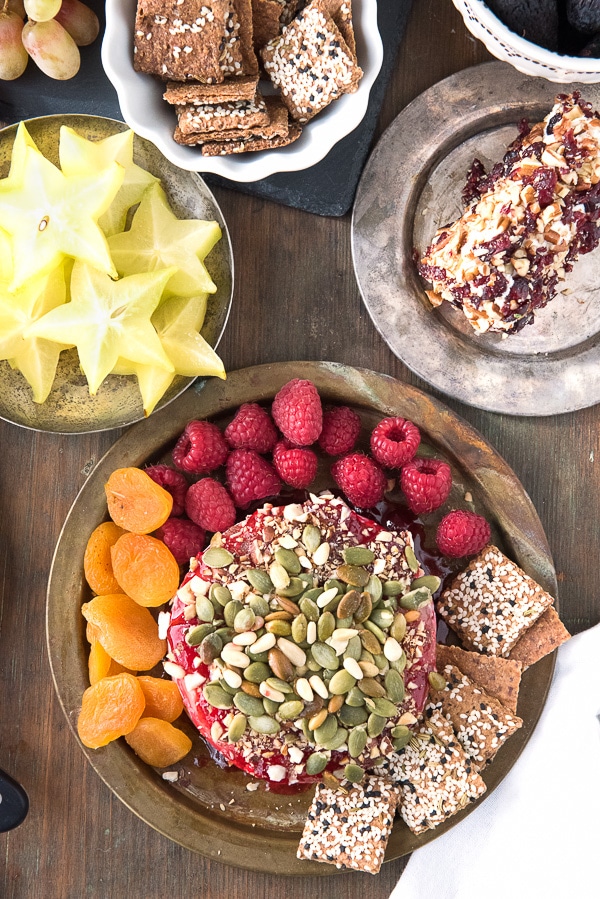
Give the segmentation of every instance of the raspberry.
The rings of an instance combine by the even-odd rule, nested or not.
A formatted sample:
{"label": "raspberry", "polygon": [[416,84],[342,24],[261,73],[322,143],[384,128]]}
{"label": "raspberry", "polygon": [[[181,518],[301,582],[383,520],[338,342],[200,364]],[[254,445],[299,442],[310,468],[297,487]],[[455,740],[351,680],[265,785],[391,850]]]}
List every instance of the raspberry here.
{"label": "raspberry", "polygon": [[245,403],[240,406],[231,422],[225,430],[224,435],[227,442],[232,449],[250,449],[260,453],[266,453],[272,450],[276,443],[278,438],[277,430],[268,412],[256,403]]}
{"label": "raspberry", "polygon": [[219,482],[211,478],[204,478],[190,486],[186,498],[185,511],[190,519],[205,530],[212,532],[219,532],[227,529],[235,523],[236,515],[234,503],[226,488]]}
{"label": "raspberry", "polygon": [[450,466],[446,463],[439,460],[423,458],[415,458],[402,467],[400,481],[401,487],[407,499],[409,507],[413,513],[418,514],[430,512],[441,506],[448,496],[452,485],[452,478]]}
{"label": "raspberry", "polygon": [[172,454],[175,465],[179,468],[192,473],[201,474],[211,471],[224,463],[229,451],[223,435],[217,426],[208,422],[195,420],[189,422],[174,448]]}
{"label": "raspberry", "polygon": [[335,462],[331,469],[332,475],[336,483],[342,490],[350,502],[357,507],[364,508],[372,507],[382,500],[387,486],[387,480],[382,470],[372,458],[356,451]]}
{"label": "raspberry", "polygon": [[145,470],[147,475],[171,494],[173,498],[173,506],[171,512],[171,517],[179,517],[183,515],[185,510],[185,499],[188,488],[188,484],[184,475],[180,472],[175,470],[164,464],[158,464],[147,467]]}
{"label": "raspberry", "polygon": [[354,447],[361,429],[361,420],[357,413],[347,406],[338,406],[324,413],[322,430],[319,439],[319,444],[323,451],[331,455],[339,455],[350,452]]}
{"label": "raspberry", "polygon": [[285,483],[297,489],[306,489],[316,476],[318,462],[316,454],[310,449],[291,446],[288,441],[281,441],[275,445],[273,453],[273,461],[276,472]]}
{"label": "raspberry", "polygon": [[269,462],[252,450],[236,449],[231,452],[228,458],[226,467],[228,487],[236,506],[243,509],[254,501],[278,494],[281,488],[281,482],[275,470]]}
{"label": "raspberry", "polygon": [[292,443],[298,446],[306,446],[316,442],[322,430],[323,417],[321,401],[315,385],[311,381],[299,379],[293,379],[282,387],[276,395],[272,404],[272,417],[284,436]]}
{"label": "raspberry", "polygon": [[473,512],[465,510],[453,510],[441,520],[436,533],[436,541],[438,548],[444,555],[452,557],[460,557],[478,554],[489,541],[491,534],[490,526],[485,518]]}
{"label": "raspberry", "polygon": [[414,457],[420,442],[420,433],[417,427],[411,422],[402,418],[397,417],[383,419],[372,432],[370,440],[370,448],[374,457],[379,464],[388,468],[400,468]]}
{"label": "raspberry", "polygon": [[161,527],[155,532],[155,536],[163,541],[180,565],[187,565],[190,559],[202,551],[205,545],[205,531],[195,523],[184,519],[171,517],[167,519]]}

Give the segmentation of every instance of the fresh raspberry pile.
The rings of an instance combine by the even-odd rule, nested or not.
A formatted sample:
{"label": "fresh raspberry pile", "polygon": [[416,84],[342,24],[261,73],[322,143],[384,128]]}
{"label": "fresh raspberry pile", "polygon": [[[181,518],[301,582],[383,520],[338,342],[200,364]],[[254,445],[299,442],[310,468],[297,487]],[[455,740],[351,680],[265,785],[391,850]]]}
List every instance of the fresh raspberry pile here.
{"label": "fresh raspberry pile", "polygon": [[169,492],[173,498],[173,506],[171,512],[171,516],[176,517],[184,516],[186,496],[188,489],[188,483],[183,473],[175,470],[164,464],[156,464],[146,468],[146,473],[157,483]]}
{"label": "fresh raspberry pile", "polygon": [[466,556],[475,555],[481,551],[490,540],[491,534],[490,526],[485,518],[473,512],[466,510],[453,510],[442,518],[436,533],[436,541],[438,548],[444,555],[457,558]]}

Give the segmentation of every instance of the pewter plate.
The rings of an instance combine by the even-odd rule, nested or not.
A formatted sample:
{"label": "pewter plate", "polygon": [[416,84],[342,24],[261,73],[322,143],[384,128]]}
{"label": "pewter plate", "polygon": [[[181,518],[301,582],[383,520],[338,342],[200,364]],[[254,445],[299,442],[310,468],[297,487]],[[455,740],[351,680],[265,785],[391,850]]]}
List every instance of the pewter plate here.
{"label": "pewter plate", "polygon": [[[93,470],[70,510],[57,544],[48,585],[46,615],[48,652],[57,695],[75,737],[82,694],[89,684],[87,665],[89,651],[81,605],[92,597],[83,576],[83,558],[88,536],[107,515],[104,485],[113,469],[159,461],[171,462],[171,449],[189,419],[209,418],[223,428],[242,402],[270,403],[278,389],[293,377],[308,378],[315,383],[324,402],[351,405],[362,418],[361,449],[368,448],[368,434],[381,418],[392,415],[415,421],[424,437],[420,450],[448,460],[453,472],[453,489],[445,507],[425,520],[425,547],[431,544],[439,516],[450,508],[464,507],[467,491],[474,498],[470,507],[485,515],[492,525],[492,539],[532,577],[556,597],[556,576],[542,525],[528,496],[510,467],[473,428],[432,397],[391,377],[334,363],[286,362],[253,367],[230,373],[226,382],[214,378],[199,381],[168,406],[126,431]],[[192,751],[177,765],[178,783],[166,783],[161,772],[141,762],[122,739],[97,750],[81,749],[100,777],[126,806],[159,832],[187,848],[216,861],[280,875],[336,874],[335,867],[296,859],[296,851],[313,792],[291,793],[270,792],[262,782],[255,792],[245,789],[251,779],[237,768],[218,768],[189,720],[184,715],[176,724],[186,730],[193,742]],[[529,739],[543,707],[554,667],[554,655],[542,659],[523,674],[517,712],[525,723],[500,750],[483,774],[489,793],[505,777]],[[403,856],[448,830],[476,806],[469,807],[436,829],[416,837],[397,817],[386,852],[387,861]],[[333,486],[330,471],[331,457],[321,456],[315,491]]]}
{"label": "pewter plate", "polygon": [[[503,156],[508,144],[516,137],[519,120],[539,121],[547,114],[557,93],[577,89],[577,85],[560,86],[521,74],[505,63],[491,62],[459,72],[425,91],[398,115],[379,141],[364,171],[357,193],[352,219],[352,248],[355,272],[364,301],[374,323],[387,345],[413,372],[439,390],[470,405],[501,413],[536,416],[557,414],[591,406],[600,401],[600,248],[578,260],[559,293],[521,332],[507,337],[496,334],[477,335],[460,311],[445,303],[433,310],[415,266],[413,248],[424,251],[437,229],[462,213],[461,194],[467,171],[476,156],[488,169]],[[582,95],[596,108],[600,106],[600,85],[584,85]]]}
{"label": "pewter plate", "polygon": [[[0,361],[0,418],[20,426],[35,430],[66,433],[84,433],[120,428],[142,419],[144,415],[141,398],[135,377],[109,375],[94,397],[89,394],[87,381],[80,368],[76,349],[61,352],[54,383],[48,399],[42,404],[34,404],[29,386],[19,370],[13,370],[7,361]],[[228,230],[216,200],[204,182],[197,174],[181,170],[169,161],[150,142],[134,136],[134,161],[160,179],[176,217],[216,220],[222,229],[222,236],[206,259],[206,265],[217,287],[217,292],[209,297],[206,317],[201,334],[213,348],[217,346],[224,330],[230,310],[233,290],[233,256]],[[31,119],[26,122],[28,131],[43,154],[57,166],[59,130],[62,125],[70,127],[89,140],[101,140],[127,128],[123,122],[96,116],[66,114]],[[0,178],[7,177],[17,125],[0,130]],[[161,408],[170,402],[195,380],[177,375],[156,408]]]}

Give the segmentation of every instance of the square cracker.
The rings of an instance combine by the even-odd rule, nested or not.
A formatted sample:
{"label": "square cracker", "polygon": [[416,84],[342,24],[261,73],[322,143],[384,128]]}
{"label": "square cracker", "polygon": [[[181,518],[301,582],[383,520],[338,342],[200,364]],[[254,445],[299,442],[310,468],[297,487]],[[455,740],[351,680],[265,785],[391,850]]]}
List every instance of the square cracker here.
{"label": "square cracker", "polygon": [[445,688],[438,690],[430,687],[430,703],[439,709],[452,726],[465,753],[479,767],[483,767],[497,752],[509,736],[522,726],[522,720],[477,686],[454,665],[446,665],[442,673],[446,680]]}
{"label": "square cracker", "polygon": [[213,103],[230,102],[241,100],[253,100],[258,84],[258,75],[246,75],[227,79],[219,84],[203,84],[199,82],[168,82],[162,98],[172,105],[200,105]]}
{"label": "square cracker", "polygon": [[569,639],[570,635],[553,607],[549,607],[543,615],[538,618],[534,625],[523,634],[511,650],[509,659],[517,661],[525,668],[529,667]]}
{"label": "square cracker", "polygon": [[237,154],[248,152],[257,152],[263,150],[281,148],[293,143],[301,134],[301,126],[296,123],[290,123],[289,130],[285,136],[261,137],[257,135],[245,139],[216,142],[205,142],[202,146],[202,155],[209,156],[219,156]]}
{"label": "square cracker", "polygon": [[199,136],[204,135],[208,140],[212,132],[220,132],[233,130],[241,128],[247,129],[269,124],[269,114],[263,98],[258,93],[252,101],[229,101],[215,104],[191,105],[185,105],[177,108],[179,128],[182,134],[188,134],[193,133]]}
{"label": "square cracker", "polygon": [[281,102],[278,97],[270,96],[264,98],[268,116],[268,123],[253,127],[211,132],[209,136],[203,132],[197,134],[193,132],[185,135],[179,128],[175,137],[178,142],[190,145],[201,143],[226,142],[236,143],[252,138],[270,139],[287,137],[289,132],[289,118],[287,109]]}
{"label": "square cracker", "polygon": [[348,868],[375,874],[380,870],[393,822],[400,790],[382,777],[366,776],[361,784],[354,787],[346,794],[318,783],[297,852],[297,858],[315,860],[332,864],[339,868]]}
{"label": "square cracker", "polygon": [[258,53],[268,42],[279,35],[281,30],[281,17],[284,6],[277,0],[251,0],[252,4],[253,24],[253,35],[255,51]]}
{"label": "square cracker", "polygon": [[230,0],[138,0],[135,28],[134,53],[134,68],[138,71],[158,75],[166,80],[170,79],[181,81],[192,79],[209,83],[222,82],[225,76],[221,64],[222,45],[225,38],[226,23],[229,17]]}
{"label": "square cracker", "polygon": [[516,714],[522,667],[519,662],[497,656],[492,656],[464,650],[457,646],[437,645],[437,670],[442,673],[446,665],[453,665],[489,695],[496,699],[512,712]]}
{"label": "square cracker", "polygon": [[356,61],[356,43],[353,25],[352,9],[351,0],[323,0],[325,8],[337,26],[354,58]]}
{"label": "square cracker", "polygon": [[327,13],[321,0],[314,0],[282,30],[281,36],[267,43],[260,53],[266,73],[281,91],[283,101],[288,108],[292,117],[303,123],[308,121],[342,94],[353,91],[362,76],[362,71],[355,61],[338,28]]}
{"label": "square cracker", "polygon": [[400,788],[401,798],[398,810],[408,827],[417,834],[436,827],[482,795],[486,790],[486,786],[471,759],[466,756],[450,724],[438,709],[431,708],[429,716],[419,726],[409,744],[403,749],[391,755],[376,770],[387,776]]}
{"label": "square cracker", "polygon": [[251,0],[231,0],[231,19],[233,23],[233,29],[232,38],[235,38],[235,43],[231,49],[237,51],[232,54],[231,64],[232,68],[228,74],[237,76],[244,75],[258,75],[258,60],[254,50],[252,5]]}
{"label": "square cracker", "polygon": [[459,574],[442,594],[438,606],[438,612],[467,648],[494,655],[507,656],[519,638],[553,603],[553,598],[496,547],[489,544],[471,561],[466,570]]}

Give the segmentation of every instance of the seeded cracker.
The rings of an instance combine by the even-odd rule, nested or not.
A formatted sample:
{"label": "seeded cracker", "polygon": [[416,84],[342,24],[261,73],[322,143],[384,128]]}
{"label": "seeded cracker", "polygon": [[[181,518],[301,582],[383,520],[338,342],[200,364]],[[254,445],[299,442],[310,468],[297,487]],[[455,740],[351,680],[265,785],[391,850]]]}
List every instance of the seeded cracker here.
{"label": "seeded cracker", "polygon": [[389,756],[377,771],[386,775],[400,787],[401,797],[398,811],[409,828],[417,834],[437,826],[486,792],[486,785],[470,759],[466,755],[456,738],[452,727],[439,710],[432,709],[428,719],[422,723],[406,748]]}
{"label": "seeded cracker", "polygon": [[163,98],[172,105],[198,105],[245,100],[251,100],[255,97],[258,84],[258,75],[247,75],[228,79],[217,85],[204,84],[197,82],[168,82]]}
{"label": "seeded cracker", "polygon": [[268,124],[269,116],[265,102],[261,95],[257,93],[254,99],[250,101],[237,101],[198,105],[187,105],[177,107],[179,129],[184,134],[210,135],[213,131],[229,131],[241,128],[247,129]]}
{"label": "seeded cracker", "polygon": [[324,0],[324,4],[327,11],[339,29],[354,59],[356,60],[356,45],[353,24],[351,0]]}
{"label": "seeded cracker", "polygon": [[438,612],[467,648],[494,655],[507,656],[519,638],[543,613],[553,602],[553,598],[494,546],[489,544],[470,563],[466,570],[458,575],[443,593],[438,604]]}
{"label": "seeded cracker", "polygon": [[266,43],[279,35],[284,25],[289,23],[299,4],[294,0],[288,3],[277,0],[251,0],[252,6],[254,37],[254,44],[257,54]]}
{"label": "seeded cracker", "polygon": [[[488,694],[496,699],[512,712],[516,714],[522,667],[520,662],[498,656],[485,655],[481,653],[466,651],[456,646],[437,645],[437,670],[442,674],[446,665],[454,665],[462,673]],[[525,633],[530,633],[533,629]]]}
{"label": "seeded cracker", "polygon": [[340,95],[355,90],[362,74],[339,30],[319,0],[313,0],[283,31],[280,37],[269,42],[261,52],[265,70],[275,85],[281,90],[283,102],[287,105],[292,117],[301,122],[307,122]]}
{"label": "seeded cracker", "polygon": [[526,668],[532,665],[570,638],[570,634],[560,620],[554,608],[550,607],[521,637],[510,652],[509,659],[519,662]]}
{"label": "seeded cracker", "polygon": [[202,144],[202,156],[221,156],[247,152],[253,152],[287,146],[297,139],[301,133],[301,127],[296,123],[291,123],[287,134],[283,136],[262,137],[258,136],[252,136],[238,140],[220,141],[208,141]]}
{"label": "seeded cracker", "polygon": [[493,757],[509,736],[522,726],[522,720],[507,710],[502,704],[479,688],[453,665],[447,665],[442,672],[447,682],[446,687],[441,690],[430,689],[430,700],[452,725],[459,741],[466,755],[471,758],[478,767],[482,767]]}
{"label": "seeded cracker", "polygon": [[203,131],[197,132],[184,132],[183,128],[179,128],[175,139],[181,143],[188,143],[192,145],[207,142],[239,141],[254,138],[270,139],[287,137],[289,132],[289,118],[287,110],[278,97],[270,96],[263,99],[267,115],[267,124],[259,124],[252,127],[243,127],[232,129],[215,130],[208,133]]}
{"label": "seeded cracker", "polygon": [[333,864],[338,868],[347,868],[375,874],[379,872],[391,830],[400,790],[381,777],[367,776],[361,784],[353,788],[346,794],[318,784],[297,852],[298,858],[314,860]]}

